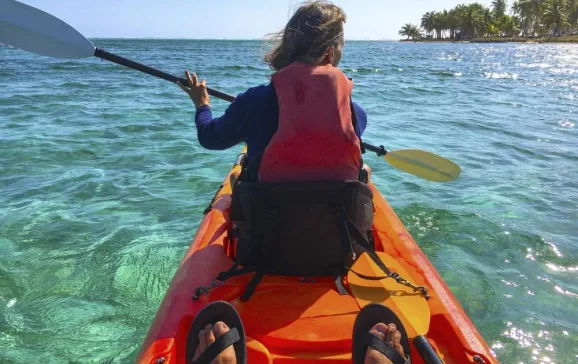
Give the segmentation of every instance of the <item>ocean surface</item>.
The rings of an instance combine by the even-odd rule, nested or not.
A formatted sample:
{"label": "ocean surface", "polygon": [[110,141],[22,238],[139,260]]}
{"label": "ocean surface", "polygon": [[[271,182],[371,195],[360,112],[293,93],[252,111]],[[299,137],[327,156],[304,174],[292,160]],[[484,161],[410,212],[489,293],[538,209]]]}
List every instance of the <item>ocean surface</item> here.
{"label": "ocean surface", "polygon": [[[133,361],[169,284],[215,191],[234,161],[241,146],[225,151],[205,151],[197,142],[192,102],[176,85],[99,59],[65,60],[47,58],[0,46],[0,363],[123,363]],[[463,167],[459,180],[445,184],[427,182],[394,169],[376,155],[366,154],[365,161],[372,166],[374,180],[449,286],[500,360],[505,363],[574,363],[578,361],[578,101],[578,45],[498,44],[443,44],[375,42],[347,42],[341,68],[356,83],[353,98],[366,109],[370,122],[363,139],[390,149],[419,148],[448,157]],[[133,40],[93,40],[97,46],[177,75],[188,69],[197,72],[212,88],[234,94],[268,81],[269,69],[261,61],[267,45],[256,41]],[[215,115],[222,113],[228,103],[213,99]]]}

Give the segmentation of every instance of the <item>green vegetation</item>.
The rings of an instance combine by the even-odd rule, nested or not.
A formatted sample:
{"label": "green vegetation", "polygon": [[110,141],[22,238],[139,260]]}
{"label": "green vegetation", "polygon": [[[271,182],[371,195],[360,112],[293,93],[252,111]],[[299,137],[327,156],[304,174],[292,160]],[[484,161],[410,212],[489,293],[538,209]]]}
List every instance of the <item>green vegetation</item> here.
{"label": "green vegetation", "polygon": [[405,24],[399,32],[399,34],[403,36],[407,36],[407,41],[411,38],[415,40],[415,39],[419,39],[421,35],[420,33],[420,29],[416,26],[408,23],[409,24]]}
{"label": "green vegetation", "polygon": [[529,37],[537,37],[536,41],[556,41],[560,36],[567,41],[576,41],[574,34],[578,34],[578,0],[520,0],[514,1],[508,14],[508,0],[493,0],[491,7],[475,2],[476,3],[458,5],[454,9],[428,12],[422,16],[421,25],[422,33],[416,25],[405,24],[399,33],[407,38],[433,40],[482,40],[486,39],[508,41],[525,41]]}

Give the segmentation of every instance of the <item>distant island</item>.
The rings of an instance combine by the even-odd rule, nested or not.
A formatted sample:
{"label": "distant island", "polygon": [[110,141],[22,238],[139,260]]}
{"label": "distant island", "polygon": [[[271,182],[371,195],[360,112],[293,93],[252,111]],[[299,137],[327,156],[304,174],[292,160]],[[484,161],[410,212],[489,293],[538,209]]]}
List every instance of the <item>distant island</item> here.
{"label": "distant island", "polygon": [[404,24],[398,34],[407,38],[402,41],[422,41],[441,42],[439,41],[492,43],[503,42],[555,42],[578,43],[578,0],[520,0],[514,1],[510,9],[511,15],[507,14],[509,3],[505,0],[493,0],[490,8],[477,2],[469,4],[458,5],[454,9],[428,12],[422,16],[420,27],[413,24]]}

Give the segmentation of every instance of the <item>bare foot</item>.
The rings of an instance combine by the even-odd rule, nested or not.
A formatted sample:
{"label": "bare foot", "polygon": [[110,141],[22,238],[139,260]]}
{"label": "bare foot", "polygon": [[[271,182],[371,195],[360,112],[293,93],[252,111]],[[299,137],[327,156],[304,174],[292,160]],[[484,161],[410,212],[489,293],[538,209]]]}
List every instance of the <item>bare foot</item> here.
{"label": "bare foot", "polygon": [[[370,333],[375,335],[392,347],[401,355],[405,358],[404,350],[401,344],[401,333],[396,328],[395,324],[391,324],[387,325],[383,323],[378,323],[370,331]],[[365,359],[365,364],[393,364],[384,354],[368,346]]]}
{"label": "bare foot", "polygon": [[[199,331],[199,345],[196,350],[193,360],[197,360],[204,351],[220,337],[229,331],[231,329],[224,323],[220,321],[212,325],[207,325],[204,330]],[[211,364],[236,364],[236,355],[233,346],[230,346],[224,350]]]}

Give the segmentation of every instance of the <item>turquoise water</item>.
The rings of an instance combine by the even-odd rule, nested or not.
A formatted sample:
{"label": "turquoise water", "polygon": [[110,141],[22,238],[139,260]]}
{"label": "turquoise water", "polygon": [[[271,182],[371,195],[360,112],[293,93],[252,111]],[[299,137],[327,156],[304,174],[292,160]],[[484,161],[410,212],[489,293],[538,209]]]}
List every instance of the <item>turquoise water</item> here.
{"label": "turquoise water", "polygon": [[[57,61],[0,46],[0,363],[128,362],[133,360],[175,271],[202,216],[202,212],[234,160],[239,148],[219,152],[203,150],[196,140],[192,103],[177,86],[97,59]],[[578,106],[578,45],[493,45],[348,42],[341,68],[356,82],[354,99],[366,109],[370,122],[364,140],[394,149],[420,148],[446,156],[463,167],[460,179],[448,184],[431,183],[397,171],[375,156],[365,155],[365,161],[372,166],[374,180],[448,284],[502,363],[569,363],[578,360]],[[187,67],[208,80],[209,86],[234,95],[253,85],[267,82],[268,69],[259,61],[266,48],[261,42],[154,40],[95,40],[95,45],[178,75]],[[228,104],[212,100],[218,115]]]}

